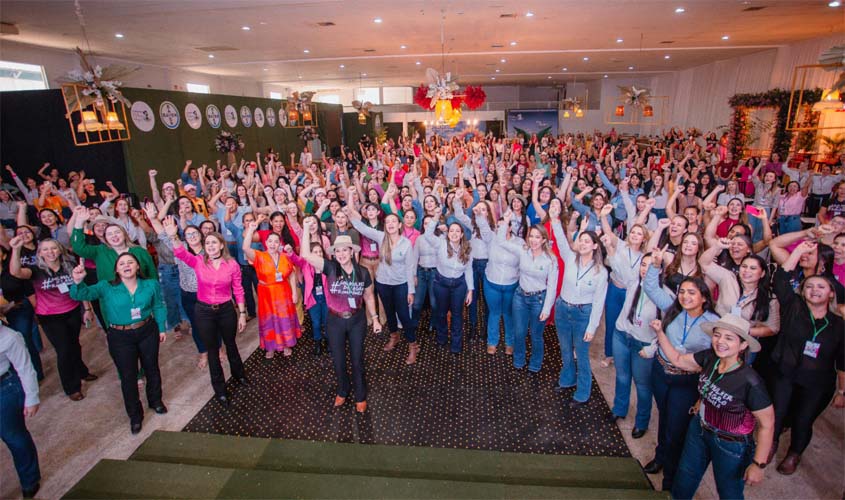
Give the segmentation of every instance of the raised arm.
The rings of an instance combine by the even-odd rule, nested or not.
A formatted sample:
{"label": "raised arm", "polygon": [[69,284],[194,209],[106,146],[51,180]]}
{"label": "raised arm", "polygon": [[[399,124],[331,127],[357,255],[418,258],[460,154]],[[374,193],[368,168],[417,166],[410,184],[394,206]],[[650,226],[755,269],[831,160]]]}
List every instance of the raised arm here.
{"label": "raised arm", "polygon": [[252,242],[253,236],[258,226],[258,222],[254,220],[245,227],[243,237],[242,250],[246,259],[250,262],[254,262],[255,256],[255,251],[252,247]]}
{"label": "raised arm", "polygon": [[300,256],[308,262],[313,268],[319,272],[322,272],[324,268],[324,258],[316,255],[311,250],[311,242],[310,240],[311,226],[316,223],[313,219],[309,218],[303,222],[303,234],[300,249]]}

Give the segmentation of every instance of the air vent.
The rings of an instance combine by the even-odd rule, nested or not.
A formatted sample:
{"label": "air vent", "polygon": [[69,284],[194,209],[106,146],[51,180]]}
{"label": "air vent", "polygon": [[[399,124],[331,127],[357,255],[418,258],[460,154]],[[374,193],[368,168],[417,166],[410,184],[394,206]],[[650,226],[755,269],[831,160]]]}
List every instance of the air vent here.
{"label": "air vent", "polygon": [[196,47],[196,49],[201,51],[213,53],[219,52],[232,51],[237,51],[238,49],[233,47],[227,46],[207,46],[205,47]]}
{"label": "air vent", "polygon": [[491,45],[491,48],[504,48],[504,45],[500,44],[495,44]]}
{"label": "air vent", "polygon": [[517,16],[517,14],[513,13],[507,13],[505,14],[500,14],[500,18],[516,18]]}
{"label": "air vent", "polygon": [[376,52],[376,49],[369,48],[362,50],[366,53],[371,53]]}
{"label": "air vent", "polygon": [[318,22],[317,25],[321,27],[328,27],[335,26],[335,23],[330,21],[326,21],[322,22]]}
{"label": "air vent", "polygon": [[672,40],[663,40],[665,41],[661,41],[660,44],[672,44],[675,42]]}
{"label": "air vent", "polygon": [[742,12],[754,12],[762,10],[766,8],[766,6],[751,6],[742,10]]}

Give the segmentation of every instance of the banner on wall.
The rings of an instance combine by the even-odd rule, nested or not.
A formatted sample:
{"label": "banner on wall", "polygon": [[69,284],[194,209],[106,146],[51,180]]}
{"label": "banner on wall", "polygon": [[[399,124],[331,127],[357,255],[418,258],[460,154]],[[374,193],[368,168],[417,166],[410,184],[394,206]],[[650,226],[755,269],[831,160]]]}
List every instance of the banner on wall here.
{"label": "banner on wall", "polygon": [[555,136],[558,135],[558,110],[554,109],[518,109],[506,111],[506,117],[507,133],[508,137],[515,137],[519,134],[523,134],[526,139],[528,139],[535,134],[539,137],[550,134]]}
{"label": "banner on wall", "polygon": [[454,137],[462,139],[469,135],[474,135],[482,138],[486,132],[486,123],[481,122],[477,125],[471,126],[464,121],[460,122],[453,128],[447,125],[439,126],[430,126],[426,128],[426,138],[428,139],[435,135],[444,139],[449,140]]}

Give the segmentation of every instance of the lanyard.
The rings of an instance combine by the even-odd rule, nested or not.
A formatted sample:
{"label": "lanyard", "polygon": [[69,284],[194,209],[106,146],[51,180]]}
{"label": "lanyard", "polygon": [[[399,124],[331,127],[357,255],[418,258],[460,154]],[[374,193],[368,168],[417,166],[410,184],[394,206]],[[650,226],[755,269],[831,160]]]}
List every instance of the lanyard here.
{"label": "lanyard", "polygon": [[[638,320],[641,319],[643,306],[644,306],[645,294],[644,290],[641,289],[639,298],[638,303],[636,317]],[[640,288],[642,285],[642,283],[640,283]]]}
{"label": "lanyard", "polygon": [[[643,256],[641,252],[640,254],[636,260],[632,263],[630,268],[633,269],[639,264]],[[633,256],[632,256],[630,247],[628,248],[627,249],[630,263],[633,259]]]}
{"label": "lanyard", "polygon": [[684,315],[684,321],[683,334],[682,339],[681,346],[684,346],[689,332],[695,325],[704,315],[703,313],[699,316],[687,327],[687,323],[689,316],[685,310]]}
{"label": "lanyard", "polygon": [[593,268],[595,264],[594,261],[587,270],[582,273],[579,273],[577,269],[580,268],[580,261],[576,269],[576,285],[577,287],[579,283],[589,271],[593,269]]}
{"label": "lanyard", "polygon": [[824,319],[824,324],[819,328],[816,327],[816,322],[811,310],[810,311],[808,305],[808,310],[812,324],[814,332],[812,339],[812,342],[814,342],[819,334],[829,325],[829,321],[826,315]]}
{"label": "lanyard", "polygon": [[355,276],[355,268],[353,264],[353,268],[351,274],[352,275],[347,275],[345,271],[344,271],[342,267],[340,267],[342,278],[347,281],[351,281],[353,283],[356,281]]}
{"label": "lanyard", "polygon": [[268,254],[274,264],[274,269],[277,273],[279,270],[279,265],[281,258],[281,253],[275,258],[274,259],[272,255],[270,255],[268,251]]}
{"label": "lanyard", "polygon": [[740,365],[741,361],[737,361],[732,365],[723,373],[719,374],[719,376],[713,381],[713,376],[716,372],[717,368],[719,365],[719,361],[717,360],[712,369],[707,382],[703,387],[701,393],[701,399],[705,399],[713,385],[717,384],[724,376],[726,374],[730,372]]}

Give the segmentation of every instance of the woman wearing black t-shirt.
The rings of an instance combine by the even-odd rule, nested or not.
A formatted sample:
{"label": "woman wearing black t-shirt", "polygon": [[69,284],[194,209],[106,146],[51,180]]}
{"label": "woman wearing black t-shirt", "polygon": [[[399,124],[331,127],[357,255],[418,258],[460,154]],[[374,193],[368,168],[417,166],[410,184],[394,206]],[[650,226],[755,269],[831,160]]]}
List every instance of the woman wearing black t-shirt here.
{"label": "woman wearing black t-shirt", "polygon": [[[652,325],[657,332],[661,348],[673,365],[688,371],[699,373],[698,388],[700,399],[690,411],[695,414],[689,426],[671,493],[673,499],[692,499],[711,461],[719,498],[743,498],[744,486],[757,484],[762,480],[774,434],[774,410],[761,377],[748,365],[743,363],[744,351],[759,352],[760,344],[750,333],[750,323],[739,316],[727,314],[718,321],[702,323],[701,329],[712,337],[710,349],[688,354],[679,354],[662,330],[661,320],[653,320]],[[755,421],[759,427],[756,451],[753,436]]]}
{"label": "woman wearing black t-shirt", "polygon": [[[810,443],[814,422],[827,406],[835,392],[838,378],[839,388],[834,400],[834,407],[845,408],[845,340],[843,319],[831,311],[836,295],[834,284],[827,275],[816,275],[806,278],[801,285],[799,294],[794,292],[789,280],[791,272],[796,268],[803,254],[815,252],[816,243],[804,241],[774,274],[773,289],[780,303],[782,321],[780,333],[772,355],[772,375],[769,384],[775,408],[775,436],[779,437],[787,421],[791,422],[791,440],[787,456],[776,468],[781,474],[789,475],[795,472],[803,452]],[[777,449],[776,442],[773,451]]]}

